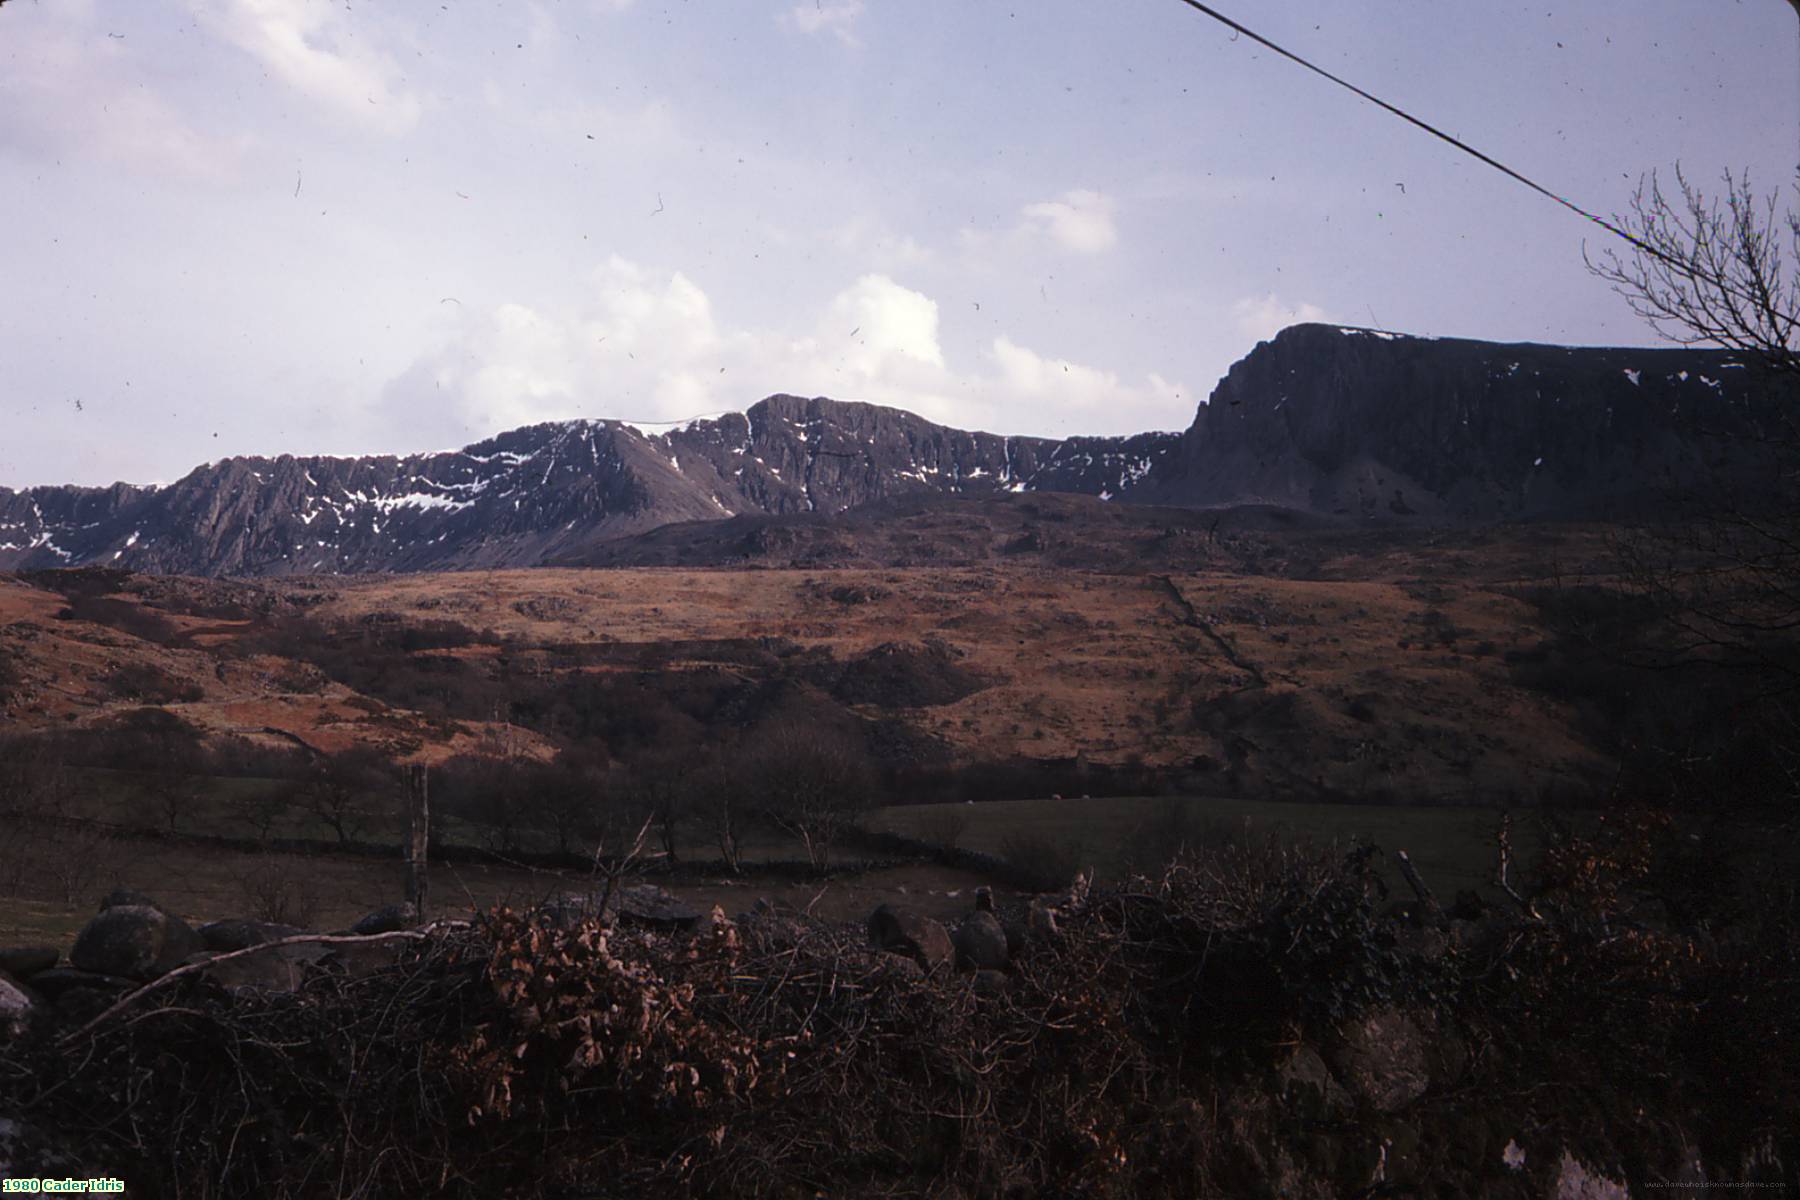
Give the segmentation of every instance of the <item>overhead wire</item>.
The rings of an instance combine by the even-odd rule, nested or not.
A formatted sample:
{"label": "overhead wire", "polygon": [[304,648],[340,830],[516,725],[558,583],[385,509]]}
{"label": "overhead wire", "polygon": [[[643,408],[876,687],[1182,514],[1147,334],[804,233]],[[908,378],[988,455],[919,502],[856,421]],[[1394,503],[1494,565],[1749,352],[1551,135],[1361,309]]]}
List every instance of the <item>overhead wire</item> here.
{"label": "overhead wire", "polygon": [[[1200,0],[1180,0],[1180,2],[1277,54],[1337,85],[1458,149],[1627,242],[1639,251],[1684,271],[1690,266],[1615,223],[1594,213],[1453,135],[1356,85],[1262,35]],[[1792,0],[1799,9],[1800,0]]]}

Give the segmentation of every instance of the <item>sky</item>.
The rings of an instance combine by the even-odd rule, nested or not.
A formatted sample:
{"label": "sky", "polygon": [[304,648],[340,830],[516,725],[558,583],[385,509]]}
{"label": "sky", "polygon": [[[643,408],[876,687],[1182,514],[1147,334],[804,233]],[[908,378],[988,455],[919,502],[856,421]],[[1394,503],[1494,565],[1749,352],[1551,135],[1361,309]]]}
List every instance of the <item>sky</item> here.
{"label": "sky", "polygon": [[[1608,235],[1464,155],[1171,0],[420,0],[9,0],[0,14],[0,486],[166,482],[228,454],[404,453],[458,447],[526,423],[577,418],[673,421],[747,406],[776,391],[892,404],[961,428],[1053,436],[1183,428],[1229,365],[1289,323],[1318,319],[1429,335],[1580,344],[1654,344],[1654,335],[1581,263]],[[1217,0],[1235,18],[1604,215],[1625,211],[1640,175],[1679,164],[1704,181],[1731,167],[1791,199],[1800,126],[1800,23],[1783,0],[1604,0],[1422,4],[1409,0]]]}

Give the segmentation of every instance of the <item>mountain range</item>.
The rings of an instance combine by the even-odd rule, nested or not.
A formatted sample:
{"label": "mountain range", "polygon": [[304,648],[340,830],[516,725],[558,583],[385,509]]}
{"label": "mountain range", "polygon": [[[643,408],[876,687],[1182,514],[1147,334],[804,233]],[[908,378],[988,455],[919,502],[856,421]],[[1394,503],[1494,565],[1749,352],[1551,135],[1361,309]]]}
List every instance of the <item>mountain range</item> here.
{"label": "mountain range", "polygon": [[0,571],[98,564],[156,573],[216,576],[447,570],[616,560],[620,541],[677,523],[728,521],[742,515],[838,514],[884,501],[948,498],[961,505],[1015,492],[1077,493],[1108,501],[1190,507],[1260,504],[1345,522],[1468,522],[1631,515],[1666,494],[1715,476],[1730,435],[1752,429],[1783,389],[1756,361],[1721,350],[1576,348],[1415,337],[1374,330],[1309,324],[1288,328],[1233,366],[1185,432],[1051,439],[965,432],[879,405],[775,395],[737,413],[657,433],[607,420],[549,423],[518,429],[455,451],[396,457],[237,457],[201,466],[169,486],[0,488]]}

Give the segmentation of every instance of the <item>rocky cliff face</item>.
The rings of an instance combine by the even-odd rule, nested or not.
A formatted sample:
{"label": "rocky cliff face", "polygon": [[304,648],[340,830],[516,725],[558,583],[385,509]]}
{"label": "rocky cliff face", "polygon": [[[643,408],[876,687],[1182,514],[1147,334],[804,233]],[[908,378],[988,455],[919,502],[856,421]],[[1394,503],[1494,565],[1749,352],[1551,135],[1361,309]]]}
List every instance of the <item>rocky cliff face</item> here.
{"label": "rocky cliff face", "polygon": [[1674,491],[1716,481],[1721,458],[1734,452],[1732,434],[1763,418],[1781,392],[1765,370],[1744,356],[1719,351],[1579,348],[1410,337],[1369,330],[1303,324],[1289,328],[1232,367],[1172,454],[1134,498],[1189,505],[1258,501],[1356,519],[1481,521],[1552,517],[1609,517],[1639,512]]}
{"label": "rocky cliff face", "polygon": [[1062,441],[954,431],[900,410],[778,395],[739,413],[652,435],[615,422],[568,422],[523,428],[458,451],[405,457],[231,459],[204,466],[166,487],[0,489],[0,570],[102,564],[149,572],[213,575],[432,570],[528,565],[580,555],[601,542],[675,522],[715,520],[743,513],[837,512],[872,501],[915,494],[985,495],[999,492],[1062,491],[1117,497],[1129,496],[1178,443],[1176,434]]}

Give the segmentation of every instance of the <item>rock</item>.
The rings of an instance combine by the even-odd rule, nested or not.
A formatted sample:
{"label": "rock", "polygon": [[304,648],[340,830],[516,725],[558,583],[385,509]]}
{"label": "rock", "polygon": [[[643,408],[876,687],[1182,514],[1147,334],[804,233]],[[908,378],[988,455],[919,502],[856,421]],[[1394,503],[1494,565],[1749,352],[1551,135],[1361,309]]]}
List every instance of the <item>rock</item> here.
{"label": "rock", "polygon": [[57,967],[33,976],[31,987],[49,1001],[58,1020],[62,1022],[80,1023],[90,1018],[115,1001],[118,996],[139,986],[136,980],[86,971],[70,967]]}
{"label": "rock", "polygon": [[1059,909],[1043,897],[1037,897],[1030,900],[1027,912],[1026,933],[1025,940],[1053,941],[1060,939],[1061,933],[1058,923]]}
{"label": "rock", "polygon": [[1007,935],[997,917],[991,911],[979,910],[962,921],[957,928],[953,939],[957,954],[958,965],[972,968],[979,971],[1003,971],[1009,963]]}
{"label": "rock", "polygon": [[948,933],[941,923],[905,907],[883,904],[872,912],[867,923],[870,942],[879,949],[911,958],[928,972],[954,965],[955,947]]}
{"label": "rock", "polygon": [[700,911],[661,887],[651,884],[641,884],[621,889],[613,900],[620,921],[665,931],[683,931],[693,929],[702,917]]}
{"label": "rock", "polygon": [[1332,1074],[1321,1055],[1311,1046],[1300,1044],[1275,1069],[1277,1091],[1284,1103],[1307,1119],[1322,1119],[1329,1115],[1340,1113],[1350,1107],[1350,1096]]}
{"label": "rock", "polygon": [[598,917],[595,902],[591,902],[589,897],[577,894],[567,894],[546,901],[540,910],[560,929],[571,930],[584,921]]}
{"label": "rock", "polygon": [[248,990],[270,992],[289,992],[297,990],[305,980],[308,969],[326,956],[329,947],[315,942],[278,946],[261,946],[246,953],[216,961],[203,972],[206,978],[229,990]]}
{"label": "rock", "polygon": [[911,981],[924,979],[927,973],[914,959],[891,953],[878,953],[879,968],[889,975]]}
{"label": "rock", "polygon": [[986,886],[976,888],[974,895],[977,912],[995,913],[995,906],[992,889]]}
{"label": "rock", "polygon": [[1010,977],[1001,970],[977,969],[972,976],[972,986],[977,993],[983,995],[996,995],[1006,991],[1010,984]]}
{"label": "rock", "polygon": [[358,944],[327,945],[319,961],[324,967],[352,979],[361,979],[390,969],[397,963],[405,945],[405,939],[394,939],[383,942]]}
{"label": "rock", "polygon": [[1627,1187],[1592,1170],[1565,1149],[1551,1195],[1554,1200],[1631,1200]]}
{"label": "rock", "polygon": [[1015,917],[1010,917],[1002,921],[1009,961],[1015,961],[1022,955],[1029,941],[1029,930],[1025,922]]}
{"label": "rock", "polygon": [[162,906],[143,893],[130,889],[120,888],[108,893],[100,902],[99,911],[105,911],[112,908],[127,906],[142,906],[162,910]]}
{"label": "rock", "polygon": [[245,919],[225,919],[201,925],[197,932],[205,949],[220,953],[231,952],[301,934],[306,931],[289,925]]}
{"label": "rock", "polygon": [[[1201,506],[1239,502],[1252,495],[1264,503],[1357,519],[1506,521],[1642,505],[1649,480],[1721,479],[1706,466],[1709,439],[1692,435],[1697,424],[1739,431],[1781,393],[1754,359],[1739,369],[1721,369],[1735,356],[1714,350],[1565,349],[1376,334],[1311,323],[1292,325],[1233,365],[1197,415],[1176,453],[1159,461],[1131,495],[1136,502]],[[1472,436],[1464,419],[1481,422],[1482,436]],[[1716,395],[1701,380],[1723,380]]]}
{"label": "rock", "polygon": [[60,958],[60,953],[55,947],[35,946],[0,948],[0,971],[20,980],[26,980],[32,976],[56,966]]}
{"label": "rock", "polygon": [[1451,946],[1451,937],[1441,930],[1428,926],[1403,925],[1394,930],[1395,946],[1400,953],[1428,962],[1433,962],[1442,959]]}
{"label": "rock", "polygon": [[21,1034],[43,1005],[43,1001],[36,993],[5,972],[0,971],[0,1037],[13,1037]]}
{"label": "rock", "polygon": [[33,976],[31,983],[33,989],[52,1001],[57,1000],[73,990],[91,990],[110,994],[123,992],[139,986],[137,980],[69,967],[56,967]]}
{"label": "rock", "polygon": [[417,910],[409,901],[385,906],[366,915],[351,926],[349,933],[364,936],[397,931],[412,928],[418,921]]}
{"label": "rock", "polygon": [[154,978],[172,969],[202,946],[198,934],[180,918],[146,905],[124,904],[105,908],[82,929],[70,954],[72,966],[89,972],[146,980]]}
{"label": "rock", "polygon": [[1342,1043],[1334,1057],[1338,1076],[1350,1091],[1380,1112],[1392,1113],[1416,1100],[1428,1090],[1431,1078],[1429,1040],[1416,1022],[1394,1008],[1377,1009],[1352,1022],[1342,1030]]}

